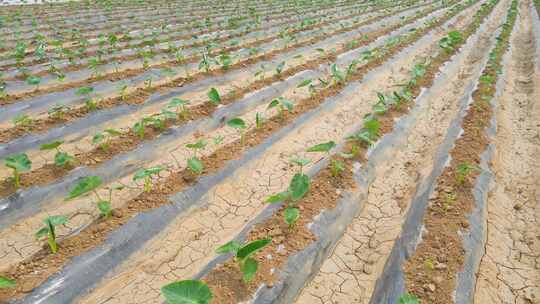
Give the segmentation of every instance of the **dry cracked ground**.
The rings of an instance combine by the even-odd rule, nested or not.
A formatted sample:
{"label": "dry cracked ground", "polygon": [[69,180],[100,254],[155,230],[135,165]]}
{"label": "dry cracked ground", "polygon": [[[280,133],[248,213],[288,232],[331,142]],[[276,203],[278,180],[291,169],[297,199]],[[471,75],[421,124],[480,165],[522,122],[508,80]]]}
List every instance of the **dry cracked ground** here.
{"label": "dry cracked ground", "polygon": [[[82,2],[1,3],[0,15],[0,303],[202,303],[372,303],[411,303],[540,304],[540,0],[420,0],[206,1],[91,0]],[[469,156],[477,162],[456,167],[466,181],[460,191],[469,191],[476,208],[456,219],[460,254],[457,265],[436,258],[419,261],[428,239],[453,247],[448,232],[427,229],[444,171],[453,168],[451,153],[461,148],[467,114],[476,111],[478,97],[490,123],[472,122],[479,137],[487,138],[486,149]],[[268,237],[270,244],[251,255],[258,267],[252,280],[242,280],[243,260],[215,252],[218,247],[232,240],[247,242]],[[174,282],[195,282],[214,296],[196,299],[192,292],[183,300],[165,297],[162,287]],[[409,273],[411,262],[422,267],[421,292]],[[448,190],[449,210],[460,208],[461,201]],[[282,217],[290,208],[300,212],[291,225]],[[307,151],[318,144],[327,144],[328,150]],[[269,196],[283,194],[277,202],[268,203]],[[309,185],[296,183],[299,176]]]}

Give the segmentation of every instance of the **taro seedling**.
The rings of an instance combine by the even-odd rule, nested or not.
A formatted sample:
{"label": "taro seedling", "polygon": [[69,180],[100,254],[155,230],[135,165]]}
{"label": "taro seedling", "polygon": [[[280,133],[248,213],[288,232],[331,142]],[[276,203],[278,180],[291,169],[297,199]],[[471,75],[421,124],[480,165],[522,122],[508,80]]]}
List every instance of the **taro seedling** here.
{"label": "taro seedling", "polygon": [[118,131],[114,129],[106,129],[102,132],[100,132],[94,135],[92,139],[92,144],[100,146],[98,147],[104,151],[107,151],[109,147],[108,143],[108,139],[112,137],[121,135],[121,132]]}
{"label": "taro seedling", "polygon": [[187,100],[185,100],[177,98],[173,98],[168,104],[167,107],[170,108],[175,108],[178,119],[182,120],[186,120],[188,118],[189,112],[188,108],[186,107],[190,102]]}
{"label": "taro seedling", "polygon": [[102,179],[98,176],[86,176],[79,181],[71,190],[65,200],[67,201],[81,196],[90,192],[93,192],[98,200],[97,205],[98,209],[103,217],[107,217],[111,215],[112,211],[111,205],[110,201],[104,200],[100,197],[99,193],[95,190],[102,184]]}
{"label": "taro seedling", "polygon": [[52,150],[56,150],[56,153],[54,157],[54,162],[56,166],[61,167],[66,167],[74,163],[75,162],[75,158],[67,153],[60,150],[60,145],[62,145],[64,141],[54,141],[54,142],[43,144],[40,146],[40,150],[45,151]]}
{"label": "taro seedling", "polygon": [[377,92],[377,94],[378,100],[376,104],[372,106],[372,110],[373,110],[375,114],[381,115],[385,114],[388,110],[387,99],[385,95],[379,92]]}
{"label": "taro seedling", "polygon": [[221,98],[219,93],[216,88],[211,88],[207,95],[209,98],[211,104],[215,106],[219,105],[221,102]]}
{"label": "taro seedling", "polygon": [[58,104],[53,106],[47,111],[49,117],[56,120],[64,120],[65,116],[69,109],[67,106]]}
{"label": "taro seedling", "polygon": [[[330,156],[330,151],[334,148],[336,147],[336,143],[333,141],[329,141],[329,142],[318,144],[311,147],[306,150],[308,152],[322,152],[326,153],[329,158]],[[336,159],[331,159],[330,163],[330,167],[333,178],[334,177],[338,176],[340,172],[342,172],[345,168],[345,164],[342,162]]]}
{"label": "taro seedling", "polygon": [[282,97],[279,97],[274,99],[268,104],[267,109],[277,108],[279,117],[283,122],[284,116],[284,111],[287,110],[288,112],[292,112],[293,108],[293,103],[290,101]]}
{"label": "taro seedling", "polygon": [[416,296],[412,294],[408,293],[404,293],[399,299],[399,304],[418,304],[420,303]]}
{"label": "taro seedling", "polygon": [[458,164],[456,170],[456,181],[459,185],[463,185],[468,175],[472,172],[480,169],[476,166],[472,165],[465,162]]}
{"label": "taro seedling", "polygon": [[238,241],[234,240],[227,243],[223,245],[216,249],[216,253],[220,254],[229,253],[233,253],[243,275],[243,281],[247,283],[251,281],[255,277],[258,267],[258,263],[252,256],[257,252],[261,250],[265,247],[271,243],[271,239],[261,239],[250,242],[246,244],[243,244]]}
{"label": "taro seedling", "polygon": [[275,70],[276,71],[276,75],[280,76],[285,66],[286,62],[284,61],[282,61],[282,62],[278,64]]}
{"label": "taro seedling", "polygon": [[90,95],[94,90],[92,87],[80,87],[75,93],[76,95],[81,96],[84,98],[85,104],[88,111],[93,111],[97,109],[97,104]]}
{"label": "taro seedling", "polygon": [[44,220],[45,226],[36,233],[36,237],[38,240],[44,238],[42,237],[47,236],[47,240],[50,250],[54,255],[58,250],[58,246],[56,240],[56,234],[55,227],[57,226],[66,224],[69,219],[65,216],[49,216]]}
{"label": "taro seedling", "polygon": [[439,41],[439,47],[441,47],[445,52],[450,53],[452,52],[457,45],[463,41],[463,37],[460,31],[451,31],[444,37]]}
{"label": "taro seedling", "polygon": [[311,161],[310,159],[298,157],[294,157],[290,159],[290,161],[291,163],[297,165],[299,168],[299,173],[302,173],[303,171],[303,167],[309,164]]}
{"label": "taro seedling", "polygon": [[134,174],[133,179],[133,181],[135,181],[143,179],[144,181],[144,191],[149,193],[152,189],[152,176],[159,174],[164,168],[165,167],[159,166],[155,166],[157,167],[145,168],[140,169]]}
{"label": "taro seedling", "polygon": [[263,118],[261,113],[259,112],[256,113],[255,121],[256,125],[256,129],[261,129],[264,123],[264,118]]}
{"label": "taro seedling", "polygon": [[28,157],[25,153],[21,153],[7,157],[4,161],[5,165],[13,170],[13,178],[15,187],[17,190],[20,186],[20,173],[28,171],[31,169],[31,165],[32,163]]}
{"label": "taro seedling", "polygon": [[297,88],[308,87],[308,90],[311,96],[313,96],[314,95],[316,91],[315,86],[312,79],[307,79],[303,81],[298,85],[297,84]]}
{"label": "taro seedling", "polygon": [[231,56],[227,54],[220,54],[222,55],[218,56],[218,62],[221,66],[223,70],[228,70],[233,61],[232,60]]}
{"label": "taro seedling", "polygon": [[31,126],[33,122],[32,118],[29,115],[25,114],[21,114],[17,116],[12,120],[12,121],[15,126],[18,127],[26,128]]}
{"label": "taro seedling", "polygon": [[246,124],[244,120],[240,118],[234,118],[227,121],[227,125],[235,129],[239,132],[241,145],[244,145],[245,143],[245,134]]}
{"label": "taro seedling", "polygon": [[287,206],[284,212],[284,219],[290,229],[292,229],[295,225],[300,216],[300,210],[295,206],[297,201],[298,201],[306,195],[309,190],[310,186],[310,180],[308,176],[300,172],[295,174],[292,179],[288,188],[287,191],[278,193],[270,196],[266,199],[266,203],[270,203],[285,202]]}
{"label": "taro seedling", "polygon": [[331,65],[331,75],[332,79],[335,84],[341,84],[345,83],[346,79],[346,74],[338,68],[336,64],[335,63]]}
{"label": "taro seedling", "polygon": [[190,144],[186,144],[186,148],[191,149],[193,152],[193,156],[189,158],[188,157],[187,163],[188,169],[192,171],[193,173],[197,174],[201,174],[204,169],[204,166],[201,160],[197,157],[197,152],[205,148],[208,142],[204,139],[199,139],[196,143]]}
{"label": "taro seedling", "polygon": [[16,286],[16,282],[15,281],[2,276],[0,276],[0,289],[7,288],[12,288]]}
{"label": "taro seedling", "polygon": [[211,60],[205,52],[204,54],[203,52],[201,61],[199,63],[198,69],[200,70],[204,70],[207,74],[210,70],[211,64]]}
{"label": "taro seedling", "polygon": [[373,115],[367,115],[364,119],[363,124],[363,128],[358,132],[350,137],[349,139],[355,140],[368,146],[370,146],[375,143],[375,141],[379,135],[380,123],[377,118]]}
{"label": "taro seedling", "polygon": [[182,280],[184,281],[179,281],[168,284],[162,287],[161,291],[166,300],[167,304],[209,304],[213,296],[213,295],[207,284],[201,281],[197,280]]}
{"label": "taro seedling", "polygon": [[36,86],[35,91],[37,91],[39,90],[39,86],[41,82],[41,78],[38,76],[31,75],[26,78],[26,80],[27,84],[32,86]]}

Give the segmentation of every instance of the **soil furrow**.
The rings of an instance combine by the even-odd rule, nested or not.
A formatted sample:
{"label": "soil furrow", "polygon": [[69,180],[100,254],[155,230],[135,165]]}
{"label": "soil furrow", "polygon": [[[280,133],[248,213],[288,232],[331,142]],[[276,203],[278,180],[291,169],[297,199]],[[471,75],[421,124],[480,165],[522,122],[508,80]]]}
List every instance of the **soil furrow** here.
{"label": "soil furrow", "polygon": [[504,67],[504,87],[502,95],[496,99],[495,114],[497,125],[493,143],[495,150],[490,168],[493,173],[492,189],[487,199],[487,241],[485,247],[485,253],[481,261],[474,298],[474,303],[513,303],[517,304],[540,303],[540,198],[540,136],[539,132],[540,122],[540,94],[537,89],[540,85],[540,75],[535,73],[535,48],[535,40],[540,37],[534,37],[531,16],[533,8],[527,0],[520,3],[519,19],[514,32],[509,61]]}

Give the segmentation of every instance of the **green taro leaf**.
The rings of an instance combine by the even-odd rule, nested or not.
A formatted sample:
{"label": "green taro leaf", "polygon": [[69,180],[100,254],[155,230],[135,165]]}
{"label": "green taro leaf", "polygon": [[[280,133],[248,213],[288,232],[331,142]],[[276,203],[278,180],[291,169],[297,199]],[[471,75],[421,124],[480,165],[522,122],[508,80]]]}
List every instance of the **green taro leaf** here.
{"label": "green taro leaf", "polygon": [[0,276],[0,288],[10,288],[16,286],[16,282],[15,281],[2,276]]}
{"label": "green taro leaf", "polygon": [[312,80],[311,79],[307,79],[303,81],[298,85],[297,84],[297,88],[299,88],[307,86],[311,84],[312,82]]}
{"label": "green taro leaf", "polygon": [[290,159],[291,162],[299,166],[305,166],[311,162],[311,160],[306,158],[296,157]]}
{"label": "green taro leaf", "polygon": [[174,98],[169,102],[168,107],[177,107],[184,106],[190,103],[189,102],[189,101],[177,98]]}
{"label": "green taro leaf", "polygon": [[108,201],[99,201],[97,204],[97,206],[101,213],[103,215],[106,217],[110,216],[112,212],[112,208],[110,202]]}
{"label": "green taro leaf", "polygon": [[308,176],[304,174],[298,173],[293,176],[293,177],[289,186],[289,191],[292,201],[296,201],[304,197],[307,192],[309,191],[310,185],[310,180]]}
{"label": "green taro leaf", "polygon": [[40,239],[47,235],[49,233],[49,229],[48,226],[43,228],[42,228],[36,232],[36,239]]}
{"label": "green taro leaf", "polygon": [[87,95],[93,92],[94,89],[91,87],[82,87],[78,89],[77,88],[76,94],[79,95]]}
{"label": "green taro leaf", "polygon": [[294,225],[299,218],[300,216],[300,210],[297,208],[291,207],[289,207],[285,209],[284,214],[285,221],[289,226],[290,227]]}
{"label": "green taro leaf", "polygon": [[67,223],[68,219],[66,216],[57,215],[55,216],[50,216],[47,218],[46,218],[44,222],[48,225],[50,223],[53,227],[55,226],[62,225]]}
{"label": "green taro leaf", "polygon": [[246,259],[269,244],[271,243],[271,239],[263,239],[259,240],[256,240],[249,243],[240,248],[237,252],[236,257],[241,260],[245,260]]}
{"label": "green taro leaf", "polygon": [[55,141],[50,143],[44,144],[43,143],[40,147],[40,150],[52,150],[57,148],[65,141]]}
{"label": "green taro leaf", "polygon": [[62,167],[67,165],[75,160],[75,158],[67,153],[65,152],[58,152],[55,156],[54,161],[56,166]]}
{"label": "green taro leaf", "polygon": [[134,181],[145,178],[158,173],[164,169],[162,166],[155,166],[157,167],[153,167],[144,169],[144,168],[137,170],[133,178]]}
{"label": "green taro leaf", "polygon": [[221,246],[216,249],[216,253],[220,254],[227,253],[231,253],[231,252],[236,254],[238,250],[242,247],[242,243],[238,242],[240,241],[233,240]]}
{"label": "green taro leaf", "polygon": [[102,183],[102,179],[98,176],[87,176],[80,180],[74,188],[70,191],[68,197],[64,200],[69,200],[80,196],[94,190],[99,187]]}
{"label": "green taro leaf", "polygon": [[399,304],[419,304],[419,302],[416,296],[412,295],[414,294],[404,293],[399,299]]}
{"label": "green taro leaf", "polygon": [[275,203],[287,200],[289,198],[290,194],[289,192],[282,192],[275,194],[268,197],[266,200],[267,203]]}
{"label": "green taro leaf", "polygon": [[315,145],[311,147],[306,150],[308,152],[328,152],[336,146],[336,143],[333,141],[328,141],[330,142]]}
{"label": "green taro leaf", "polygon": [[218,92],[215,88],[211,88],[209,92],[208,91],[208,96],[212,104],[217,105],[221,102],[221,98]]}
{"label": "green taro leaf", "polygon": [[30,170],[32,162],[30,161],[28,157],[25,153],[21,153],[21,154],[14,155],[7,157],[4,161],[4,162],[6,166],[15,170],[19,172],[24,172]]}
{"label": "green taro leaf", "polygon": [[37,76],[28,76],[26,80],[26,82],[30,85],[37,85],[41,82],[41,78]]}
{"label": "green taro leaf", "polygon": [[241,266],[241,270],[243,274],[243,280],[246,282],[250,282],[255,276],[258,268],[258,264],[257,261],[251,258],[247,258]]}
{"label": "green taro leaf", "polygon": [[208,287],[204,282],[196,280],[185,280],[168,284],[162,287],[161,291],[165,298],[168,304],[208,304],[213,297],[212,293]]}
{"label": "green taro leaf", "polygon": [[198,174],[202,173],[202,172],[204,168],[203,163],[196,157],[192,157],[188,159],[187,162],[189,169]]}
{"label": "green taro leaf", "polygon": [[228,126],[238,129],[245,129],[246,127],[245,121],[240,118],[234,118],[230,120],[227,123]]}
{"label": "green taro leaf", "polygon": [[207,144],[207,140],[203,139],[199,139],[196,143],[192,144],[186,144],[185,147],[191,149],[203,149]]}

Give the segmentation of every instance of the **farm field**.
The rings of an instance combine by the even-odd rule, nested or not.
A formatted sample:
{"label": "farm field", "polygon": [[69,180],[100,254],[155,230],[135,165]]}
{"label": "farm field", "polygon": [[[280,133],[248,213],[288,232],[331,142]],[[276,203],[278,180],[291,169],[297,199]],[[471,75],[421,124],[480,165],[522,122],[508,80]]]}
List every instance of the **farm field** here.
{"label": "farm field", "polygon": [[142,303],[299,303],[540,304],[540,0],[327,0],[209,1],[87,0],[47,2],[0,2],[0,303]]}

